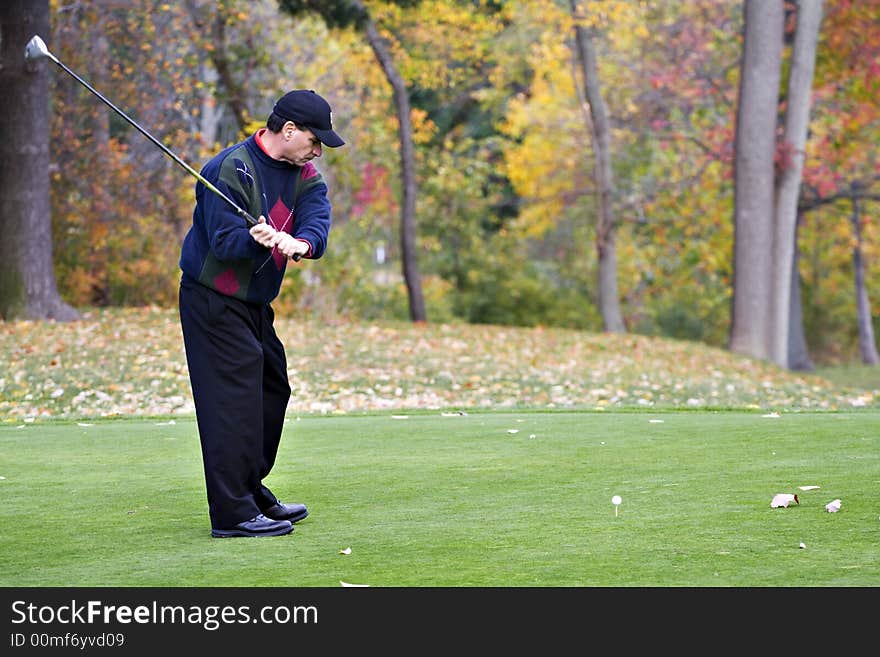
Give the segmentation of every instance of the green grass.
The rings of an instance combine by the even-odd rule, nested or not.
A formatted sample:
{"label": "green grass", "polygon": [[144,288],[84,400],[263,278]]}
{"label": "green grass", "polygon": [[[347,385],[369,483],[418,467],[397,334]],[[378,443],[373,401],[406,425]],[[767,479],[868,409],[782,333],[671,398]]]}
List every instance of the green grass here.
{"label": "green grass", "polygon": [[[211,539],[196,426],[193,418],[38,422],[0,427],[0,586],[124,586],[337,587],[341,581],[378,587],[859,587],[880,585],[880,413],[871,409],[847,412],[783,413],[774,418],[761,411],[483,412],[446,416],[439,412],[295,417],[289,418],[278,461],[268,483],[284,501],[307,503],[312,514],[289,536],[256,539]],[[770,499],[779,492],[798,493],[801,505],[771,510]],[[840,513],[826,513],[824,505],[837,497],[843,501]],[[617,493],[623,500],[617,517],[610,499]],[[818,491],[800,492],[801,485],[820,485]]]}
{"label": "green grass", "polygon": [[816,374],[833,383],[843,387],[865,390],[880,390],[880,367],[868,365],[851,363],[843,365],[829,366],[817,368]]}
{"label": "green grass", "polygon": [[[211,540],[198,439],[177,313],[172,309],[89,309],[80,322],[6,322],[0,332],[0,473],[0,586],[124,586],[338,587],[341,581],[378,587],[859,587],[880,585],[880,368],[845,366],[800,374],[693,342],[542,328],[396,323],[321,322],[297,317],[278,317],[276,329],[289,349],[291,399],[282,449],[269,483],[284,501],[308,503],[312,514],[289,537]],[[799,493],[800,506],[771,510],[771,497],[781,492]],[[827,513],[823,506],[837,497],[844,503],[839,514]],[[615,518],[611,497],[624,498]],[[800,492],[801,485],[820,485],[819,491]]]}

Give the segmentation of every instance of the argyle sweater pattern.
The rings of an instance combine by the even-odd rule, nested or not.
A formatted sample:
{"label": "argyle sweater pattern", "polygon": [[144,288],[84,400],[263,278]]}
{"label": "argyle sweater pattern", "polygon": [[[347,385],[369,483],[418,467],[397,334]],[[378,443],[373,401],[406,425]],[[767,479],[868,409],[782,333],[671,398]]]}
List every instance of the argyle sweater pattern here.
{"label": "argyle sweater pattern", "polygon": [[[243,141],[221,151],[204,166],[200,174],[256,219],[262,214],[277,230],[283,230],[311,245],[304,258],[317,259],[325,253],[331,220],[331,206],[323,176],[310,162],[300,167],[270,157],[259,144],[255,133]],[[221,293],[252,303],[268,304],[278,296],[288,259],[276,249],[270,250],[258,244],[249,233],[249,227],[230,205],[199,181],[196,186],[196,200],[192,226],[184,238],[179,264],[184,276]]]}

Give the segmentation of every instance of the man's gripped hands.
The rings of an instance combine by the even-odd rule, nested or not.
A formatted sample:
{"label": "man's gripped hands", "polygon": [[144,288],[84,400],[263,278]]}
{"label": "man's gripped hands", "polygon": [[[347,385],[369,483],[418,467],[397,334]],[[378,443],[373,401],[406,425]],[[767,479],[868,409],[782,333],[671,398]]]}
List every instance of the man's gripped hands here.
{"label": "man's gripped hands", "polygon": [[289,258],[293,258],[296,256],[302,256],[308,253],[309,245],[301,240],[298,240],[286,232],[277,230],[272,226],[266,222],[265,217],[260,215],[258,224],[250,228],[250,233],[254,240],[261,245],[270,249],[277,248],[280,253]]}
{"label": "man's gripped hands", "polygon": [[261,215],[258,220],[257,224],[251,227],[249,231],[254,240],[261,245],[267,248],[274,248],[278,240],[279,235],[275,228],[266,222],[265,217]]}

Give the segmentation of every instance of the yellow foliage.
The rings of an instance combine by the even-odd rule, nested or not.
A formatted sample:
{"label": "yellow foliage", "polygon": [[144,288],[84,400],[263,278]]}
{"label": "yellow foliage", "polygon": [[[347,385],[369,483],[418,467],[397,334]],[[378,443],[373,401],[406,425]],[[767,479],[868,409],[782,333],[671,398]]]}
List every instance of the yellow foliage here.
{"label": "yellow foliage", "polygon": [[413,129],[413,141],[417,144],[425,144],[430,142],[436,132],[436,125],[429,119],[426,111],[418,108],[411,109],[411,121]]}
{"label": "yellow foliage", "polygon": [[91,302],[92,289],[96,279],[84,267],[75,267],[67,273],[62,283],[66,298],[76,305],[80,306],[87,305]]}
{"label": "yellow foliage", "polygon": [[244,129],[244,133],[248,135],[252,134],[266,125],[266,119],[250,119],[245,125]]}
{"label": "yellow foliage", "polygon": [[524,199],[517,226],[525,235],[539,236],[556,225],[560,216],[572,202],[578,202],[578,185],[585,179],[584,170],[592,171],[589,131],[579,102],[572,65],[572,54],[565,41],[558,36],[570,27],[570,17],[551,3],[536,3],[528,10],[541,12],[541,19],[548,27],[531,47],[528,54],[529,64],[535,69],[529,96],[521,94],[510,101],[504,121],[498,126],[500,131],[511,138],[511,147],[505,152],[503,169],[516,191]]}

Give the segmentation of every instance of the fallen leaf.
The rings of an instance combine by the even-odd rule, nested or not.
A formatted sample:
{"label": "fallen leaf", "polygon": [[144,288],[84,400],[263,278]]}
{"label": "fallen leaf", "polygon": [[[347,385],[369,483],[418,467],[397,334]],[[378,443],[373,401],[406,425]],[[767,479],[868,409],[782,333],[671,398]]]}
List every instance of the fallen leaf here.
{"label": "fallen leaf", "polygon": [[841,499],[836,499],[831,502],[825,505],[826,510],[830,513],[835,513],[840,510],[841,506]]}
{"label": "fallen leaf", "polygon": [[791,494],[776,494],[773,498],[771,502],[771,508],[787,508],[792,501],[799,505],[797,495]]}
{"label": "fallen leaf", "polygon": [[348,548],[341,549],[339,550],[339,554],[347,555],[351,554],[352,551],[350,547],[346,547]]}

